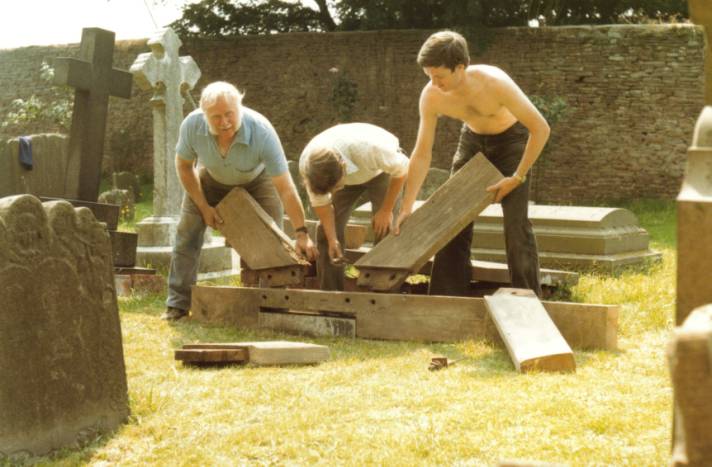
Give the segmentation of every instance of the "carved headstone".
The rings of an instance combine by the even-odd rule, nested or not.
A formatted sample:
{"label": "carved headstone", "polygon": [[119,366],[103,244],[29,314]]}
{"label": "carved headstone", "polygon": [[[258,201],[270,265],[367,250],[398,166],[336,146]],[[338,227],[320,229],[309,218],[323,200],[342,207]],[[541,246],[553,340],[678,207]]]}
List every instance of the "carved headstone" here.
{"label": "carved headstone", "polygon": [[[182,188],[176,174],[175,163],[175,150],[183,117],[183,94],[188,92],[198,81],[201,73],[195,61],[189,56],[179,57],[179,49],[182,44],[179,38],[171,28],[165,28],[157,31],[147,42],[152,52],[140,54],[129,69],[140,88],[153,91],[151,102],[153,111],[154,173],[153,215],[137,223],[138,242],[137,259],[139,264],[168,268],[181,206]],[[199,273],[213,273],[232,269],[232,253],[229,249],[214,241],[209,228],[201,254]]]}
{"label": "carved headstone", "polygon": [[677,237],[678,247],[676,324],[681,324],[690,312],[695,308],[712,302],[712,289],[709,276],[712,266],[712,201],[712,106],[708,106],[703,109],[695,128],[692,144],[687,153],[687,166],[681,190],[677,200]]}
{"label": "carved headstone", "polygon": [[126,379],[119,318],[112,271],[112,253],[108,233],[87,208],[75,208],[66,201],[54,201],[43,204],[31,194],[0,198],[0,290],[0,432],[0,459],[23,451],[38,455],[73,443],[88,434],[110,431],[125,420],[129,414]]}
{"label": "carved headstone", "polygon": [[114,172],[112,175],[112,182],[113,188],[120,189],[129,190],[131,191],[136,202],[141,201],[142,197],[141,186],[140,181],[138,176],[130,172],[123,171],[121,172]]}
{"label": "carved headstone", "polygon": [[98,203],[112,204],[120,206],[120,220],[125,221],[133,220],[135,215],[135,204],[133,192],[126,189],[113,189],[105,192],[101,193],[98,199]]}
{"label": "carved headstone", "polygon": [[69,143],[69,159],[79,165],[68,167],[68,173],[79,173],[79,188],[76,198],[87,201],[96,201],[99,194],[99,190],[108,108],[109,96],[129,98],[131,94],[131,77],[130,73],[113,68],[114,32],[96,28],[83,28],[79,59],[67,58],[57,58],[54,62],[55,72],[54,83],[76,87]]}
{"label": "carved headstone", "polygon": [[69,160],[67,136],[58,134],[37,134],[29,136],[32,152],[32,164],[31,169],[22,165],[19,158],[19,138],[12,138],[0,145],[0,197],[28,193],[38,196],[69,198],[75,198],[78,190],[78,172],[70,173],[69,168],[78,166]]}

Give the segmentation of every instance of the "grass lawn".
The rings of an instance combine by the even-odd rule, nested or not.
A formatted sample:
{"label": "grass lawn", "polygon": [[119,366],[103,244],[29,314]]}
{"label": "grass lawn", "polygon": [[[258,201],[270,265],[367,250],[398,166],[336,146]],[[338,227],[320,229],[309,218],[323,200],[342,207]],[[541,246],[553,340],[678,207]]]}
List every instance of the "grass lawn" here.
{"label": "grass lawn", "polygon": [[[124,298],[119,300],[132,417],[126,425],[80,449],[62,451],[39,461],[46,464],[197,465],[289,464],[356,465],[492,465],[504,459],[525,459],[577,465],[667,465],[670,449],[672,394],[664,352],[673,320],[675,293],[675,214],[673,202],[644,201],[626,203],[652,235],[652,246],[663,253],[663,262],[644,272],[631,271],[616,277],[584,275],[572,292],[573,301],[620,304],[619,352],[576,352],[576,374],[516,374],[505,349],[471,341],[445,345],[322,338],[302,340],[329,345],[333,358],[320,366],[271,368],[235,367],[220,369],[189,369],[173,361],[173,349],[190,342],[283,339],[290,337],[272,332],[254,332],[182,322],[173,325],[159,320],[164,297]],[[435,353],[465,359],[440,373],[427,371],[429,358]]]}

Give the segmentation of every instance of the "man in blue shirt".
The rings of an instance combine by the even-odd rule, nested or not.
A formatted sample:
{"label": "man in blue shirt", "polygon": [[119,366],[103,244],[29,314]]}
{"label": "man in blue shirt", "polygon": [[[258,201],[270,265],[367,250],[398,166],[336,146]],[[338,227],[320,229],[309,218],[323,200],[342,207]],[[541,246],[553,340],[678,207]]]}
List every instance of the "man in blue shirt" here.
{"label": "man in blue shirt", "polygon": [[[310,260],[314,260],[318,254],[304,224],[304,210],[288,170],[287,161],[278,136],[269,121],[259,113],[242,105],[242,96],[234,86],[225,82],[215,82],[208,85],[201,94],[200,107],[185,118],[181,125],[175,160],[178,176],[185,190],[169,274],[167,308],[162,318],[168,320],[177,320],[188,314],[191,298],[191,286],[196,283],[198,263],[206,227],[219,228],[222,221],[214,207],[232,188],[239,186],[245,189],[281,228],[283,215],[283,205],[296,231],[296,250]],[[200,168],[196,171],[195,162],[200,162]]]}

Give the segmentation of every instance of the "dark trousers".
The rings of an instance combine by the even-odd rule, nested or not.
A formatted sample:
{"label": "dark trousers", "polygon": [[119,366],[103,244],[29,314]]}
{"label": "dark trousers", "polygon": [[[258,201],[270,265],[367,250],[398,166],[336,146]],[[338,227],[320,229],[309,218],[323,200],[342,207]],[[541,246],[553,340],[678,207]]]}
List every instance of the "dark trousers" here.
{"label": "dark trousers", "polygon": [[[529,187],[529,177],[526,182],[513,190],[502,201],[506,255],[512,287],[531,289],[541,297],[539,265],[536,241],[528,215]],[[463,124],[457,149],[452,163],[451,174],[455,173],[478,152],[482,152],[493,165],[505,176],[509,176],[515,172],[520,161],[528,138],[528,129],[518,122],[504,132],[494,135],[481,135],[475,133]],[[467,295],[471,278],[470,252],[473,234],[473,224],[469,224],[450,242],[436,254],[431,275],[429,291],[430,295],[450,295],[463,296]]]}
{"label": "dark trousers", "polygon": [[[345,249],[345,228],[356,202],[362,194],[366,192],[372,207],[372,215],[376,213],[382,206],[390,181],[390,176],[386,173],[382,173],[372,179],[362,184],[356,185],[347,185],[332,194],[332,201],[335,219],[335,226],[337,237],[342,249]],[[317,246],[319,253],[319,257],[317,261],[317,272],[321,290],[344,290],[344,267],[331,264],[328,253],[328,243],[321,223],[317,231]]]}

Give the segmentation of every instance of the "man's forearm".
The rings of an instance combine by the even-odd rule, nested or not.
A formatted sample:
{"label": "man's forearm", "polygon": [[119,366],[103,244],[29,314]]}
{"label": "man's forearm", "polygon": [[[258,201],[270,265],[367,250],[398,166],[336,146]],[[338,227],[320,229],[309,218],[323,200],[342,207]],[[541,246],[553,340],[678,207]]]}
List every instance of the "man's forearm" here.
{"label": "man's forearm", "polygon": [[399,177],[391,177],[390,179],[388,188],[384,199],[382,205],[380,209],[386,212],[391,212],[395,205],[398,196],[405,182],[406,175]]}
{"label": "man's forearm", "polygon": [[177,171],[179,179],[183,187],[193,202],[195,203],[199,210],[201,210],[206,207],[208,203],[202,190],[199,179],[192,165],[190,167],[184,166],[178,166]]}
{"label": "man's forearm", "polygon": [[281,197],[286,212],[294,229],[295,229],[305,226],[305,216],[302,204],[295,191],[284,193]]}
{"label": "man's forearm", "polygon": [[314,206],[313,208],[322,226],[328,243],[331,244],[337,240],[334,211],[331,203],[323,206]]}
{"label": "man's forearm", "polygon": [[[522,158],[516,170],[517,174],[521,176],[525,176],[534,164],[540,155],[549,137],[549,127],[547,126],[539,130],[530,133]],[[513,175],[511,174],[503,174],[506,176]]]}
{"label": "man's forearm", "polygon": [[424,181],[430,166],[431,159],[431,155],[418,155],[414,154],[410,160],[403,202],[403,207],[406,209],[411,209],[415,202],[417,196]]}

